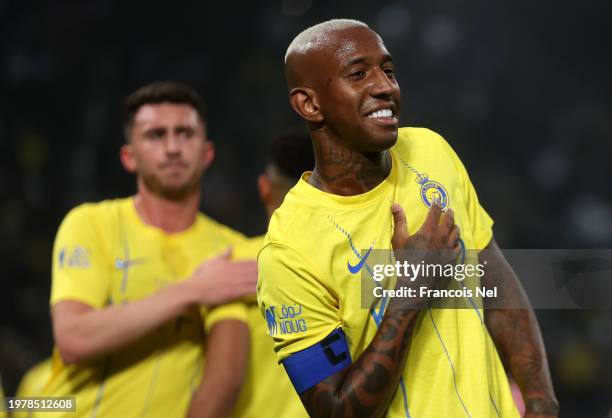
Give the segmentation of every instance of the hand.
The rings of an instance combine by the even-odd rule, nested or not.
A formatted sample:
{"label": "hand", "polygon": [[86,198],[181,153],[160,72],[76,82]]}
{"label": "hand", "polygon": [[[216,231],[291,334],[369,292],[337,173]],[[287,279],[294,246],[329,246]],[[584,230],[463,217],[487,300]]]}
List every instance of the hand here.
{"label": "hand", "polygon": [[437,252],[444,255],[442,262],[454,262],[460,253],[459,239],[460,235],[459,227],[454,222],[454,214],[451,208],[443,213],[441,207],[435,202],[430,208],[425,221],[419,230],[414,235],[409,236],[407,230],[407,223],[405,214],[402,208],[399,204],[393,204],[391,208],[394,220],[394,234],[392,238],[392,245],[397,254],[401,250],[419,250],[432,256]]}
{"label": "hand", "polygon": [[185,283],[192,295],[195,303],[203,304],[208,306],[226,303],[256,292],[257,278],[257,264],[255,260],[243,261],[239,261],[235,262],[230,260],[231,254],[231,249],[227,249],[224,253],[214,258],[201,263],[195,270],[192,275]]}
{"label": "hand", "polygon": [[556,400],[549,400],[542,398],[529,398],[525,403],[526,408],[524,418],[558,418],[559,412],[559,406]]}
{"label": "hand", "polygon": [[[414,235],[409,236],[407,230],[407,223],[405,214],[399,203],[391,206],[394,222],[394,233],[392,239],[392,244],[397,261],[417,265],[423,262],[425,266],[432,265],[443,265],[455,263],[461,251],[459,243],[460,234],[458,226],[454,222],[454,214],[450,209],[443,213],[439,205],[435,202],[431,207],[421,228]],[[416,278],[398,277],[396,288],[406,287],[414,289],[416,295],[420,295],[420,288],[424,286],[429,289],[441,288],[449,279],[424,275]],[[419,296],[401,300],[397,298],[394,305],[400,304],[400,308],[417,309],[422,308],[429,298]]]}

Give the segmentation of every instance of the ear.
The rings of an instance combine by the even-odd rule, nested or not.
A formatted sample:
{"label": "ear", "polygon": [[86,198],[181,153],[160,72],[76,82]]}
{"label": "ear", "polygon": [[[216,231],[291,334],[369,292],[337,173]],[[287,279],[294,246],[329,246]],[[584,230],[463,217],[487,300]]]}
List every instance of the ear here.
{"label": "ear", "polygon": [[136,173],[137,169],[137,162],[134,155],[133,149],[133,145],[128,143],[121,146],[120,151],[120,159],[122,164],[126,171],[130,173]]}
{"label": "ear", "polygon": [[215,150],[214,143],[207,139],[203,142],[202,158],[204,162],[204,168],[206,169],[211,165],[214,160],[215,156]]}
{"label": "ear", "polygon": [[257,181],[257,185],[260,199],[264,205],[268,204],[271,198],[272,190],[272,184],[267,175],[265,173],[259,175]]}
{"label": "ear", "polygon": [[309,122],[323,122],[323,115],[321,114],[316,93],[312,89],[305,87],[299,87],[291,90],[289,94],[290,96],[290,103],[294,110],[304,119]]}

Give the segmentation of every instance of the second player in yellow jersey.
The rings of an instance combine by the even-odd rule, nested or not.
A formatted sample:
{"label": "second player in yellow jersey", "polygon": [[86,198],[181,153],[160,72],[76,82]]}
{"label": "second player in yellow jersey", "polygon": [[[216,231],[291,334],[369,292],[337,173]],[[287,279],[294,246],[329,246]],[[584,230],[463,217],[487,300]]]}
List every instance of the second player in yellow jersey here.
{"label": "second player in yellow jersey", "polygon": [[39,416],[112,418],[119,417],[208,417],[229,416],[239,392],[248,356],[248,330],[244,305],[223,305],[255,291],[256,265],[254,261],[231,262],[229,247],[244,241],[244,237],[200,213],[202,175],[214,159],[214,145],[208,141],[202,100],[191,87],[171,82],[158,82],[140,88],[125,100],[124,129],[127,141],[120,149],[121,162],[127,171],[136,175],[137,193],[132,197],[81,205],[70,211],[60,226],[54,245],[51,308],[55,345],[50,376],[40,396],[76,397],[76,412],[52,412]]}
{"label": "second player in yellow jersey", "polygon": [[[97,308],[130,303],[154,294],[166,286],[184,279],[204,259],[220,254],[228,247],[243,241],[243,236],[203,215],[198,215],[195,225],[181,233],[169,235],[142,222],[135,211],[133,198],[126,198],[79,206],[68,214],[58,233],[54,250],[52,304],[65,300],[78,300]],[[129,410],[136,416],[163,417],[185,415],[193,392],[198,385],[203,368],[203,351],[204,331],[199,309],[194,308],[132,344],[129,348],[84,364],[65,364],[55,349],[50,380],[42,391],[41,396],[76,396],[77,412],[52,413],[52,417],[89,417],[94,411],[98,417],[116,417]],[[243,304],[222,306],[207,314],[204,309],[205,326],[208,330],[218,321],[230,318],[245,321],[247,315]]]}
{"label": "second player in yellow jersey", "polygon": [[[304,418],[308,416],[283,367],[279,364],[274,351],[272,340],[268,337],[266,321],[260,314],[255,297],[247,299],[247,314],[251,340],[249,364],[245,381],[233,415],[234,418]],[[283,131],[272,141],[268,149],[265,171],[258,177],[258,192],[268,217],[280,206],[286,194],[297,181],[303,172],[311,169],[314,164],[314,158],[310,139],[305,129],[292,128]],[[243,244],[235,247],[233,255],[237,258],[256,258],[265,238],[262,236],[250,239]]]}

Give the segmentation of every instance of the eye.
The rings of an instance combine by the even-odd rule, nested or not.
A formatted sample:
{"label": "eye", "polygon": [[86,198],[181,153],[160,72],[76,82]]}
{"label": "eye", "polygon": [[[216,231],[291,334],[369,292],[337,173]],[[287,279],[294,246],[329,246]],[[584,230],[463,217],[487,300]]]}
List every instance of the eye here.
{"label": "eye", "polygon": [[177,128],[176,133],[180,136],[185,139],[188,139],[194,136],[195,130],[190,127],[179,127],[181,128]]}
{"label": "eye", "polygon": [[164,138],[163,137],[165,136],[165,129],[160,129],[162,128],[158,129],[153,129],[148,131],[145,136],[149,139],[154,139],[152,140]]}
{"label": "eye", "polygon": [[366,74],[365,71],[361,70],[359,70],[350,74],[350,77],[355,80],[360,80],[364,78]]}
{"label": "eye", "polygon": [[394,76],[394,68],[392,67],[384,67],[383,70],[387,75],[389,78],[393,78]]}

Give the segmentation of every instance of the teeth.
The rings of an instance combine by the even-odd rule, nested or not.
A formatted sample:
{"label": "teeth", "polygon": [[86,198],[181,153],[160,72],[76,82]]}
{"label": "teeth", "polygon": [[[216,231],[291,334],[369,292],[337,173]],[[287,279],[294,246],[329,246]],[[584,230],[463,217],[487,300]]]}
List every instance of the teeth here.
{"label": "teeth", "polygon": [[381,110],[374,112],[371,113],[367,116],[370,118],[378,118],[391,117],[394,115],[393,114],[392,110],[388,109],[381,109]]}

